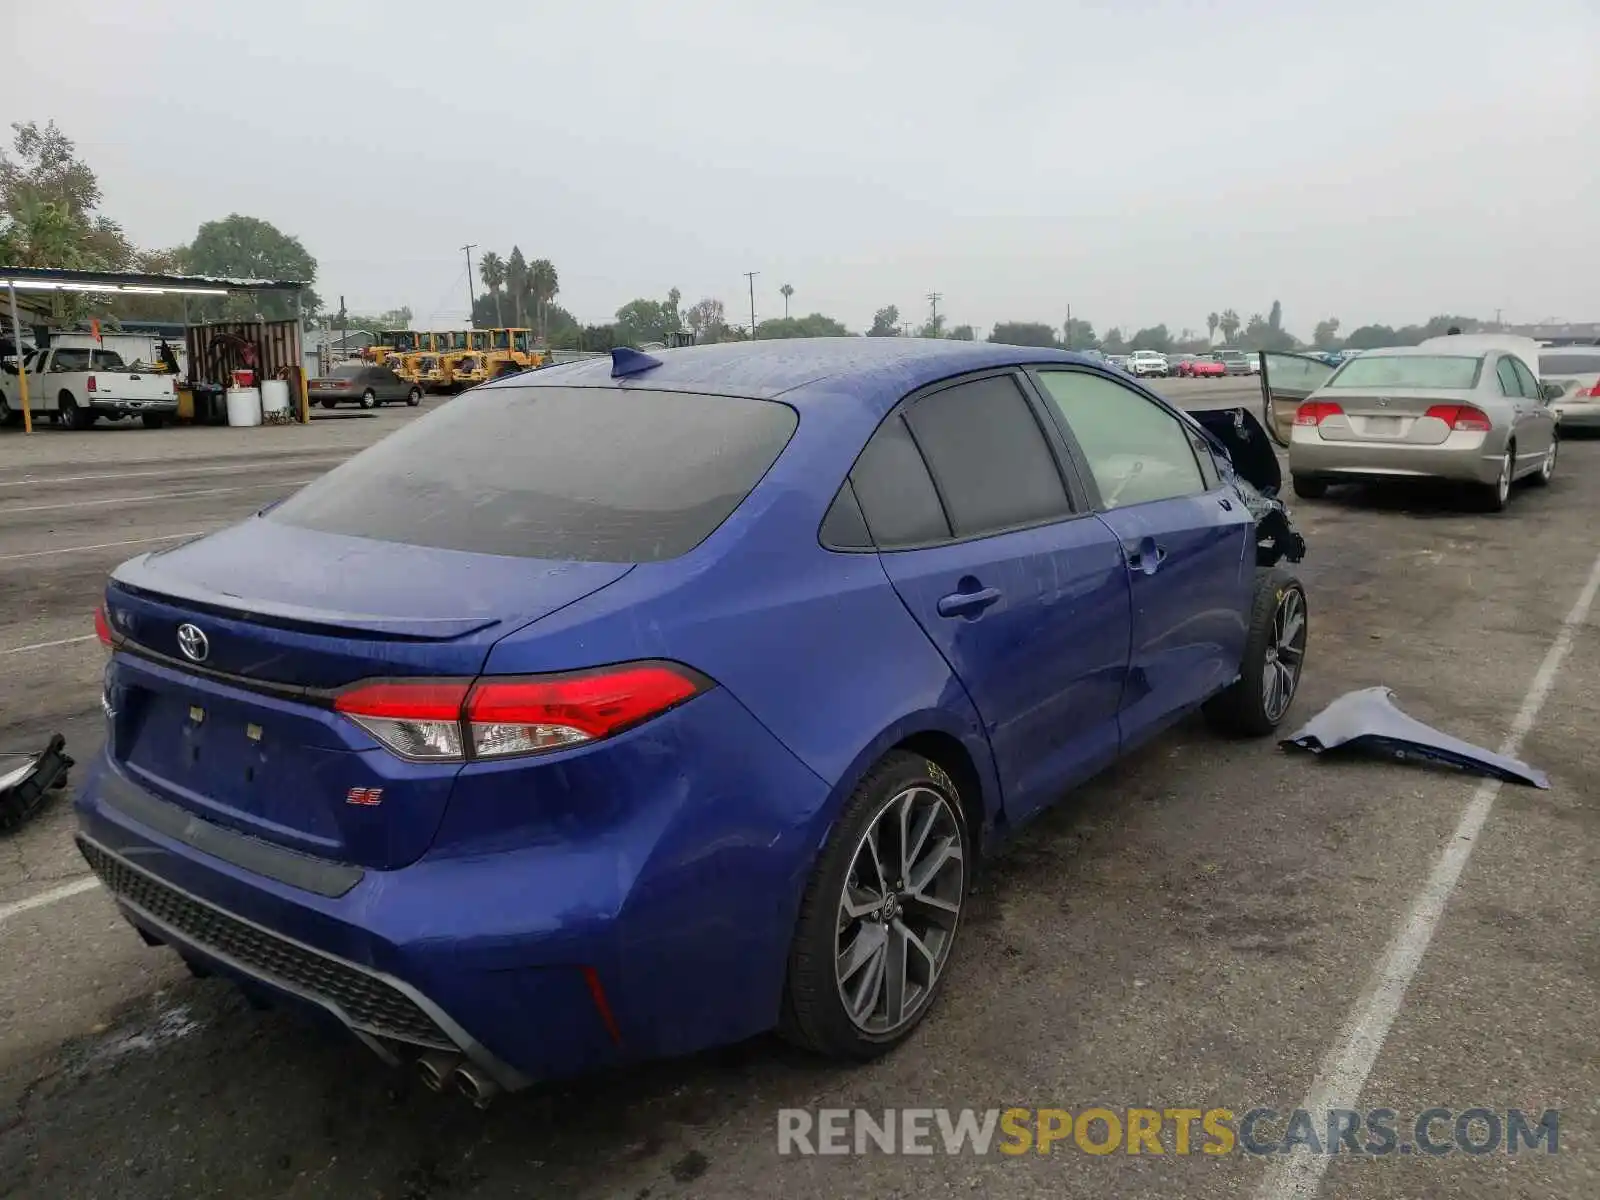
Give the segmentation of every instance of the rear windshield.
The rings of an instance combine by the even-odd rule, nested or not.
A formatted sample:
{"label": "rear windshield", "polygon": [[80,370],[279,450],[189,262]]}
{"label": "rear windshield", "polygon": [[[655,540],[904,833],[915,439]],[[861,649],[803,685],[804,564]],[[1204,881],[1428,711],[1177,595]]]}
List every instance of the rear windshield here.
{"label": "rear windshield", "polygon": [[1413,388],[1468,389],[1475,387],[1483,361],[1481,357],[1410,355],[1364,355],[1348,360],[1323,386],[1330,388]]}
{"label": "rear windshield", "polygon": [[1547,376],[1587,375],[1600,374],[1600,350],[1590,353],[1564,354],[1551,354],[1541,355],[1539,361],[1540,375]]}
{"label": "rear windshield", "polygon": [[269,512],[266,519],[313,530],[444,549],[570,561],[643,562],[670,559],[697,546],[733,512],[781,453],[798,423],[790,407],[771,401],[632,389],[501,386],[457,399],[362,452]]}
{"label": "rear windshield", "polygon": [[54,370],[63,372],[86,370],[121,370],[126,365],[120,354],[114,351],[85,348],[64,348],[57,350],[52,364]]}
{"label": "rear windshield", "polygon": [[334,367],[329,373],[330,377],[350,379],[360,377],[367,369],[364,365],[354,364],[347,364]]}

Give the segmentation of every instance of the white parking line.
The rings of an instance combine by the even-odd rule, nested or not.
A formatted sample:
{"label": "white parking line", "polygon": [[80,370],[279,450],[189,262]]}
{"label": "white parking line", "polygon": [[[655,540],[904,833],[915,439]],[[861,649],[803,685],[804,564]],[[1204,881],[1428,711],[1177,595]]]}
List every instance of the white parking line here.
{"label": "white parking line", "polygon": [[95,640],[97,634],[89,634],[68,638],[24,645],[7,649],[0,650],[0,656],[7,656]]}
{"label": "white parking line", "polygon": [[54,903],[94,889],[100,886],[98,878],[90,875],[20,900],[0,905],[0,924],[18,914]]}
{"label": "white parking line", "polygon": [[[1312,1115],[1315,1128],[1325,1128],[1329,1108],[1353,1110],[1450,898],[1471,855],[1503,783],[1489,779],[1477,788],[1461,815],[1456,828],[1384,952],[1364,992],[1348,1016],[1341,1035],[1327,1053],[1301,1107]],[[1597,558],[1585,584],[1538,669],[1499,751],[1514,756],[1537,718],[1552,689],[1579,627],[1586,621],[1600,587],[1600,562]],[[1316,1195],[1330,1158],[1304,1152],[1274,1159],[1257,1191],[1258,1200],[1309,1200]]]}
{"label": "white parking line", "polygon": [[226,494],[254,490],[288,489],[310,483],[312,478],[260,484],[148,494],[128,497],[117,497],[74,501],[40,505],[0,508],[0,515],[92,507],[122,504],[131,506],[151,501]]}
{"label": "white parking line", "polygon": [[0,561],[10,561],[127,546],[194,537],[207,531],[203,530],[122,540],[103,543],[8,554],[0,554]]}
{"label": "white parking line", "polygon": [[[238,463],[226,466],[198,467],[178,471],[168,470],[136,471],[75,475],[71,476],[25,476],[21,479],[0,480],[0,488],[154,477],[177,478],[190,475],[235,473],[246,467],[292,467],[324,465],[327,456],[275,460],[243,459]],[[327,464],[331,468],[343,459]]]}

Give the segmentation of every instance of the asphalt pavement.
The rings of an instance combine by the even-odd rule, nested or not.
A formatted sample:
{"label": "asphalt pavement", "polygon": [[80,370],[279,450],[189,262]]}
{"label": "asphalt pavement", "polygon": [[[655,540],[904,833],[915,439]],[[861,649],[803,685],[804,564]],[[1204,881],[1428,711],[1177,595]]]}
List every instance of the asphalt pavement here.
{"label": "asphalt pavement", "polygon": [[[1516,752],[1552,776],[1544,792],[1405,764],[1314,760],[1260,742],[1226,743],[1188,722],[1071,796],[1025,835],[985,878],[940,1006],[912,1043],[858,1070],[822,1064],[766,1038],[708,1055],[503,1098],[485,1114],[384,1067],[360,1046],[284,1012],[256,1013],[223,983],[192,980],[168,951],[146,948],[118,916],[71,847],[68,796],[0,846],[0,1196],[297,1198],[706,1197],[1088,1196],[1591,1197],[1600,1193],[1600,1035],[1591,1016],[1600,1005],[1600,803],[1592,780],[1600,777],[1600,635],[1582,597],[1595,595],[1600,442],[1567,443],[1552,487],[1520,489],[1504,515],[1472,514],[1453,491],[1364,489],[1291,505],[1311,550],[1301,569],[1312,605],[1309,664],[1292,722],[1352,688],[1388,684],[1409,713],[1492,748],[1519,732]],[[0,432],[0,749],[25,747],[60,729],[80,759],[98,749],[100,652],[89,619],[108,570],[127,556],[238,519],[418,415],[392,410],[304,427]],[[1411,1116],[1430,1107],[1560,1110],[1559,1151],[1330,1160],[1323,1177],[1244,1153],[1115,1154],[1089,1155],[1066,1139],[1051,1154],[786,1156],[778,1154],[779,1109],[1036,1108],[1293,1110],[1311,1094]],[[1254,384],[1231,380],[1165,384],[1181,404],[1254,403]]]}

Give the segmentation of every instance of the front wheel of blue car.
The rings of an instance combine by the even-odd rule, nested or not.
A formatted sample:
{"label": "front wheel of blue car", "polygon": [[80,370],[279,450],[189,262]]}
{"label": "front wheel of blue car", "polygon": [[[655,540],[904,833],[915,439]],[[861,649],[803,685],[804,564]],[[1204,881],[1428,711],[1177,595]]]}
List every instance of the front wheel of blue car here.
{"label": "front wheel of blue car", "polygon": [[866,1060],[880,1055],[907,1038],[930,1009],[940,989],[960,925],[968,889],[969,836],[960,794],[945,770],[921,756],[897,751],[882,759],[856,787],[816,865],[802,901],[791,957],[781,1030],[791,1041],[831,1057]]}
{"label": "front wheel of blue car", "polygon": [[1288,712],[1303,673],[1308,634],[1308,609],[1303,583],[1289,570],[1275,566],[1258,570],[1248,633],[1238,681],[1206,703],[1204,714],[1218,731],[1234,736],[1265,736],[1275,731]]}

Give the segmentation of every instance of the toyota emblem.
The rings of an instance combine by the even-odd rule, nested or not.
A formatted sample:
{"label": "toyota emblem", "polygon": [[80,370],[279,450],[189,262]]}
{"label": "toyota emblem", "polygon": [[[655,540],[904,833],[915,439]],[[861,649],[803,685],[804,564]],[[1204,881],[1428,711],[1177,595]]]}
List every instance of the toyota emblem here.
{"label": "toyota emblem", "polygon": [[191,623],[183,623],[177,629],[178,646],[185,657],[195,663],[204,662],[209,654],[209,639],[201,629]]}

